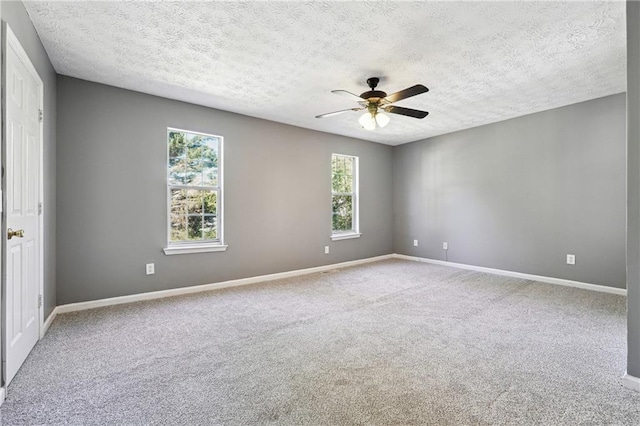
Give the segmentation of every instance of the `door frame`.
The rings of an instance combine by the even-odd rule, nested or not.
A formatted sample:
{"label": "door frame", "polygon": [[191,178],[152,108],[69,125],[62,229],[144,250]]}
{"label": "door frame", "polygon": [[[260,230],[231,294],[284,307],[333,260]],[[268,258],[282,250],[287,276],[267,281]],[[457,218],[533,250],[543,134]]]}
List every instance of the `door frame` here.
{"label": "door frame", "polygon": [[1,68],[1,113],[2,117],[0,161],[2,168],[0,193],[1,197],[1,222],[0,231],[3,237],[0,251],[1,273],[1,299],[0,308],[2,327],[1,331],[2,363],[2,387],[6,389],[6,363],[7,349],[4,344],[6,332],[7,305],[6,300],[6,267],[5,263],[6,243],[5,237],[7,230],[6,207],[6,180],[4,175],[6,155],[7,86],[6,82],[7,74],[7,52],[10,47],[36,81],[38,88],[37,101],[42,119],[39,119],[37,148],[39,158],[38,162],[39,172],[38,180],[39,216],[38,224],[39,230],[39,266],[38,279],[39,297],[42,301],[38,308],[38,328],[39,340],[44,336],[44,312],[45,308],[44,297],[44,218],[46,210],[43,204],[44,192],[44,83],[16,35],[6,21],[2,23]]}

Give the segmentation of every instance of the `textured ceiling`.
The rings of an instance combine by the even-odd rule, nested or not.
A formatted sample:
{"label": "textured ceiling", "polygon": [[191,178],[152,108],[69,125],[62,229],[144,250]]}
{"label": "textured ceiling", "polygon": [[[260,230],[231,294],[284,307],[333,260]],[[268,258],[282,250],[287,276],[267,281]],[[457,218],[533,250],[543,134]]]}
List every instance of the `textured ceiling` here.
{"label": "textured ceiling", "polygon": [[[625,91],[626,85],[625,2],[218,2],[32,2],[24,2],[57,72],[65,75],[326,132],[395,145]],[[396,104],[431,112],[423,121],[393,114],[389,126],[372,132],[361,129],[356,112],[315,120],[314,115],[357,106],[356,102],[329,92],[336,88],[360,94],[366,90],[365,79],[372,76],[382,77],[378,89],[391,93],[422,82],[431,91]]]}

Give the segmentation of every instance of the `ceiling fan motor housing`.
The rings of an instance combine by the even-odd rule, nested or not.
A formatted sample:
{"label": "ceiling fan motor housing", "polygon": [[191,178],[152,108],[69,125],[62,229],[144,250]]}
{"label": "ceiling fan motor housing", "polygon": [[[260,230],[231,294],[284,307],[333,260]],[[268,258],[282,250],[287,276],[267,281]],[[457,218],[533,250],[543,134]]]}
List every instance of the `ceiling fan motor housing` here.
{"label": "ceiling fan motor housing", "polygon": [[362,93],[360,96],[361,98],[369,100],[372,100],[371,98],[378,98],[374,100],[374,101],[378,99],[384,98],[387,96],[387,93],[383,91],[372,90]]}
{"label": "ceiling fan motor housing", "polygon": [[367,79],[367,84],[372,90],[365,92],[360,95],[361,98],[376,102],[378,100],[387,96],[386,92],[380,91],[375,90],[379,82],[379,77],[372,77]]}

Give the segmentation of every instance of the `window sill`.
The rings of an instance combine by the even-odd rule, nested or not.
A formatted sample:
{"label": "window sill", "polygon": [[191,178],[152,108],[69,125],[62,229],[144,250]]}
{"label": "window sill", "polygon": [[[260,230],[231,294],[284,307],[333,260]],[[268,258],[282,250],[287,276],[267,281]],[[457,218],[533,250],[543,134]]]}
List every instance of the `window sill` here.
{"label": "window sill", "polygon": [[194,253],[217,252],[221,252],[226,251],[228,245],[186,245],[182,246],[173,246],[167,247],[163,249],[165,255],[169,255],[190,254]]}
{"label": "window sill", "polygon": [[359,238],[362,234],[353,232],[354,233],[350,233],[332,234],[331,236],[331,240],[333,241],[337,241],[342,240]]}

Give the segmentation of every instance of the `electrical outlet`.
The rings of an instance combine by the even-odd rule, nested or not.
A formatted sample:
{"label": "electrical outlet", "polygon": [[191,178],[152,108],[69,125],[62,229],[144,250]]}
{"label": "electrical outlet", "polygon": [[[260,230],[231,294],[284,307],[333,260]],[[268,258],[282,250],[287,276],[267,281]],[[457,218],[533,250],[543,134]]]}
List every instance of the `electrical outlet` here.
{"label": "electrical outlet", "polygon": [[415,239],[413,241],[413,246],[417,247],[418,245],[418,241],[419,240]]}
{"label": "electrical outlet", "polygon": [[325,246],[324,248],[324,252],[325,254],[329,254],[330,251],[329,246]]}
{"label": "electrical outlet", "polygon": [[448,244],[447,242],[443,242],[443,250],[448,250]]}
{"label": "electrical outlet", "polygon": [[571,254],[567,254],[566,259],[566,263],[570,265],[575,265],[576,260],[575,255]]}
{"label": "electrical outlet", "polygon": [[147,264],[146,265],[146,274],[149,275],[155,274],[155,270],[154,263],[149,263]]}

